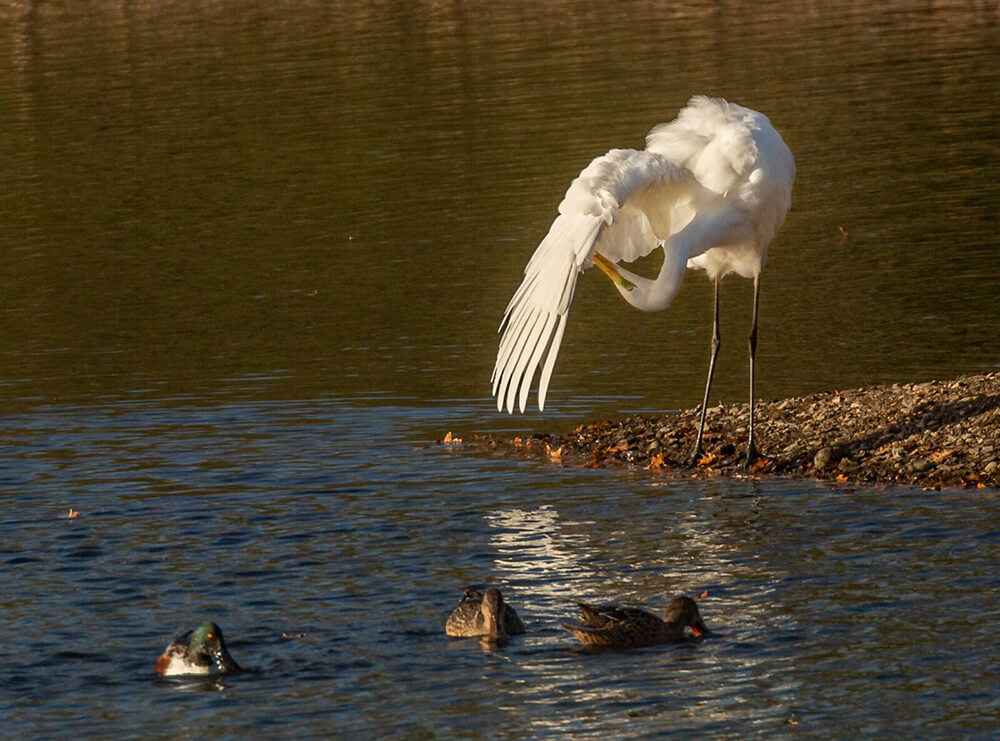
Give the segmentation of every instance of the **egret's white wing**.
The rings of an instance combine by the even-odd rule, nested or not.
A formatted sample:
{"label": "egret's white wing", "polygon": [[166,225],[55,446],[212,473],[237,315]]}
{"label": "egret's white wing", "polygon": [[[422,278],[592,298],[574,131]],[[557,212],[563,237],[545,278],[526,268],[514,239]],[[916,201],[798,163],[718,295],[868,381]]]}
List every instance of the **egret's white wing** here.
{"label": "egret's white wing", "polygon": [[491,382],[498,409],[513,412],[516,403],[523,413],[533,377],[540,368],[538,407],[543,410],[547,389],[562,339],[578,275],[593,265],[594,253],[599,252],[613,262],[634,260],[649,253],[692,215],[686,205],[697,186],[687,170],[676,166],[663,156],[647,151],[616,149],[594,159],[572,183],[558,209],[559,213],[526,267],[524,279],[508,305],[499,329],[502,335]]}

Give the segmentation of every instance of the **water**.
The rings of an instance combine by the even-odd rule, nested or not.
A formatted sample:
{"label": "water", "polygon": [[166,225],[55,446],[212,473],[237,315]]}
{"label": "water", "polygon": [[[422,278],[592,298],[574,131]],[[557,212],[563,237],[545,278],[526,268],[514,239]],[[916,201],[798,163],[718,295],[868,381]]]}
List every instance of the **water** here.
{"label": "water", "polygon": [[[378,730],[389,737],[564,734],[581,737],[685,731],[725,736],[837,729],[843,735],[980,732],[996,727],[998,693],[996,627],[1000,542],[995,493],[841,490],[813,484],[654,481],[640,472],[580,471],[425,445],[427,412],[387,404],[374,408],[329,401],[297,404],[244,403],[162,409],[132,403],[8,418],[0,434],[16,470],[3,473],[5,500],[0,580],[4,596],[3,713],[16,736],[144,734],[151,726],[167,737],[243,733],[303,736]],[[701,643],[591,656],[577,652],[558,623],[573,616],[569,597],[605,597],[661,607],[667,594],[706,592],[702,612],[715,634]],[[173,633],[208,615],[224,625],[235,657],[253,673],[216,682],[163,682],[153,677],[152,664]],[[498,651],[443,636],[443,620],[467,583],[501,584],[528,624],[529,632]],[[453,407],[434,411],[460,418],[473,410]],[[71,506],[83,514],[73,519],[56,518]]]}
{"label": "water", "polygon": [[[793,210],[774,245],[763,282],[759,388],[765,398],[885,381],[910,381],[997,369],[998,182],[996,3],[825,9],[772,3],[610,8],[555,2],[520,9],[422,4],[91,4],[16,3],[0,7],[0,556],[0,711],[9,737],[388,736],[392,737],[749,735],[993,737],[999,724],[997,492],[841,489],[804,482],[666,482],[644,472],[577,470],[430,444],[445,433],[563,431],[600,417],[693,406],[708,356],[710,284],[692,274],[671,310],[652,317],[628,309],[600,276],[583,276],[545,414],[497,416],[487,395],[499,316],[568,182],[595,153],[640,142],[648,126],[671,117],[693,91],[719,94],[767,112],[798,158]],[[715,636],[695,644],[586,656],[557,625],[573,615],[567,597],[620,599],[658,609],[672,593],[703,594],[702,611]],[[160,682],[151,667],[173,634],[208,617],[224,626],[235,658],[252,672],[216,682]],[[501,585],[530,630],[495,652],[442,635],[446,615],[468,583]],[[742,399],[750,286],[726,280],[717,398]]]}

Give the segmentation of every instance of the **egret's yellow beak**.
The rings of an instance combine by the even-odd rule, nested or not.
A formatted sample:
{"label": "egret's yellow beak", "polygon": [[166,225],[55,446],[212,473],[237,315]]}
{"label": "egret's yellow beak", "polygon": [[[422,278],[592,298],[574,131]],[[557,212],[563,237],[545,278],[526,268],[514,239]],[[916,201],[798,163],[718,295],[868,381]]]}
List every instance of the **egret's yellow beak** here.
{"label": "egret's yellow beak", "polygon": [[595,265],[601,269],[611,280],[615,285],[624,290],[631,291],[635,288],[634,284],[623,277],[618,271],[616,265],[599,253],[595,253],[593,260]]}

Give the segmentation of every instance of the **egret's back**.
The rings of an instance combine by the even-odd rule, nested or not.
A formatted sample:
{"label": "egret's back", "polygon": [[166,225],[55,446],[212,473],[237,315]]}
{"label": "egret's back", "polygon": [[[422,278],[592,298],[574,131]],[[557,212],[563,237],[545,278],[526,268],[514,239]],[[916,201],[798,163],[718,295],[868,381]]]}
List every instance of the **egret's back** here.
{"label": "egret's back", "polygon": [[696,95],[672,122],[656,125],[646,137],[647,150],[662,155],[675,164],[689,170],[702,185],[720,194],[724,194],[746,181],[756,162],[757,146],[751,131],[761,120],[768,121],[763,115],[727,102]]}
{"label": "egret's back", "polygon": [[720,99],[695,96],[673,121],[654,127],[647,136],[647,149],[688,170],[702,186],[725,197],[725,208],[737,207],[746,220],[745,228],[731,243],[722,243],[691,259],[688,267],[707,269],[710,278],[733,271],[749,279],[758,274],[766,260],[767,248],[791,204],[791,193],[795,175],[795,164],[790,150],[764,114]]}

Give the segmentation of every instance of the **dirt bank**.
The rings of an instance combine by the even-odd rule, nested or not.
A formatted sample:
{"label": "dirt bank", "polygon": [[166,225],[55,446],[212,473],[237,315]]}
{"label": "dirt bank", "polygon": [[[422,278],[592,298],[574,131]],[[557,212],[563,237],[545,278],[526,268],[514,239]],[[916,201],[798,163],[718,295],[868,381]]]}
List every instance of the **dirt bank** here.
{"label": "dirt bank", "polygon": [[475,444],[519,455],[536,456],[556,463],[594,467],[629,467],[649,470],[652,475],[704,476],[782,476],[871,484],[911,484],[926,487],[957,486],[1000,489],[1000,372],[945,381],[872,387],[820,393],[778,401],[757,402],[755,422],[758,446],[762,457],[749,473],[742,467],[747,437],[748,404],[721,405],[708,409],[704,442],[704,455],[694,468],[686,466],[696,433],[697,409],[655,417],[634,417],[618,421],[602,421],[580,427],[569,433],[504,440],[477,437]]}

